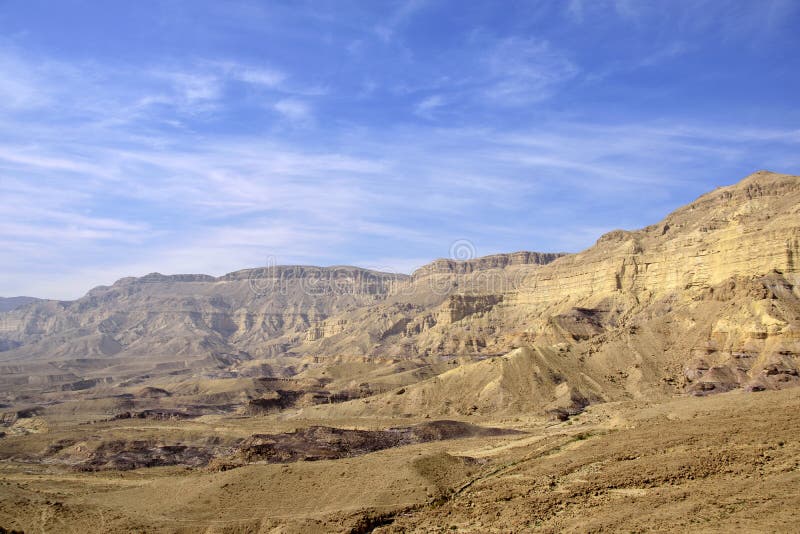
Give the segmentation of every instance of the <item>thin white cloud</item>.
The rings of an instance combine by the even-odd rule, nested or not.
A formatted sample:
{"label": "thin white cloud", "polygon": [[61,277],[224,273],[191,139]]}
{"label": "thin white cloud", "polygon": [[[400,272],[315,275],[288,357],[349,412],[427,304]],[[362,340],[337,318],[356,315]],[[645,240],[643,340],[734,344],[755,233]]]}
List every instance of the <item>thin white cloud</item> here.
{"label": "thin white cloud", "polygon": [[[169,71],[157,71],[153,74],[169,81],[173,90],[173,95],[153,95],[139,102],[150,104],[172,104],[190,110],[203,105],[214,104],[223,99],[228,85],[234,82],[244,83],[265,90],[285,92],[293,92],[286,84],[287,75],[279,70],[227,61],[228,62],[199,62],[195,67]],[[318,92],[317,88],[310,88],[310,92]]]}
{"label": "thin white cloud", "polygon": [[562,4],[567,17],[575,23],[601,25],[613,22],[613,18],[621,19],[638,31],[647,32],[648,36],[657,35],[668,25],[672,38],[677,34],[702,34],[707,38],[713,35],[724,40],[746,40],[756,42],[769,39],[773,31],[781,27],[790,27],[800,7],[795,0],[763,0],[756,2],[747,2],[708,0],[675,0],[668,2],[645,2],[634,0],[571,0]]}
{"label": "thin white cloud", "polygon": [[396,9],[392,12],[379,24],[374,27],[373,31],[376,36],[385,43],[393,41],[399,29],[414,15],[427,5],[427,0],[403,0]]}
{"label": "thin white cloud", "polygon": [[282,99],[276,102],[273,107],[279,113],[289,120],[295,123],[309,123],[313,118],[313,113],[309,104],[303,100],[291,99]]}
{"label": "thin white cloud", "polygon": [[637,19],[640,15],[644,6],[643,3],[635,0],[613,0],[613,6],[617,13],[622,17],[630,19]]}
{"label": "thin white cloud", "polygon": [[486,59],[494,79],[485,92],[486,96],[500,104],[517,105],[540,101],[551,96],[558,86],[574,77],[578,72],[578,67],[562,53],[556,50],[546,42],[527,39],[512,38],[501,41]]}
{"label": "thin white cloud", "polygon": [[445,105],[445,99],[440,95],[432,95],[417,103],[415,107],[415,114],[424,118],[430,119],[434,117],[435,111]]}
{"label": "thin white cloud", "polygon": [[511,108],[538,104],[556,95],[563,86],[581,73],[581,69],[570,57],[569,53],[545,40],[518,36],[501,38],[477,32],[470,40],[464,56],[457,62],[450,58],[437,64],[437,75],[407,80],[400,79],[391,89],[394,94],[405,96],[415,96],[419,99],[415,105],[415,113],[424,118],[431,119],[434,110],[446,104],[454,113],[494,108],[504,112]]}
{"label": "thin white cloud", "polygon": [[360,39],[355,39],[346,44],[345,50],[351,55],[356,57],[360,56],[363,52],[364,48],[364,41]]}
{"label": "thin white cloud", "polygon": [[168,73],[168,76],[174,84],[178,92],[184,101],[190,105],[205,101],[218,100],[222,93],[222,88],[220,80],[215,76],[211,75],[181,72]]}
{"label": "thin white cloud", "polygon": [[282,72],[276,70],[270,69],[247,67],[239,67],[233,70],[234,76],[240,80],[247,83],[273,88],[278,87],[285,81],[286,75]]}
{"label": "thin white cloud", "polygon": [[0,112],[5,111],[13,112],[40,108],[52,102],[52,91],[53,87],[46,84],[40,71],[46,65],[37,65],[25,59],[13,49],[0,49],[0,89]]}
{"label": "thin white cloud", "polygon": [[49,242],[71,242],[77,240],[119,240],[124,239],[123,233],[109,229],[95,228],[83,225],[43,224],[39,222],[32,223],[1,222],[0,227],[0,236],[9,239],[13,238],[24,241],[33,240]]}
{"label": "thin white cloud", "polygon": [[584,0],[569,0],[565,5],[566,12],[570,18],[577,22],[583,22],[584,18]]}
{"label": "thin white cloud", "polygon": [[534,103],[548,98],[557,90],[558,86],[575,77],[580,69],[562,52],[556,49],[545,41],[513,37],[499,41],[484,59],[490,76],[487,86],[483,91],[484,96],[497,104],[512,106]]}
{"label": "thin white cloud", "polygon": [[283,109],[297,120],[305,113],[305,120],[309,119],[313,100],[327,94],[329,89],[317,83],[306,84],[271,66],[223,60],[193,61],[177,65],[168,61],[146,67],[131,67],[123,64],[102,66],[91,62],[71,63],[39,58],[19,49],[7,48],[0,50],[0,117],[16,115],[25,111],[49,111],[48,121],[25,125],[28,130],[39,129],[43,131],[61,121],[86,125],[91,123],[98,127],[151,127],[147,135],[152,135],[152,127],[187,128],[185,121],[206,120],[230,106],[229,97],[239,84],[249,88],[241,105],[259,106],[264,99],[280,96],[287,102]]}
{"label": "thin white cloud", "polygon": [[[0,294],[31,293],[42,296],[75,297],[96,283],[111,283],[110,277],[152,272],[202,272],[217,274],[264,263],[267,256],[275,256],[283,263],[357,263],[371,260],[362,253],[352,258],[342,251],[369,240],[394,243],[397,250],[428,251],[431,257],[445,254],[451,236],[468,234],[483,250],[520,248],[519,243],[530,242],[529,248],[576,250],[592,243],[601,225],[557,219],[572,205],[581,205],[583,196],[617,202],[647,194],[657,208],[659,199],[672,189],[690,186],[706,160],[746,161],[747,154],[762,153],[763,142],[800,150],[797,130],[763,130],[722,125],[656,124],[565,124],[505,133],[491,129],[412,129],[386,136],[365,132],[349,143],[360,155],[303,148],[266,139],[210,139],[200,144],[191,140],[157,150],[145,146],[120,149],[101,138],[83,139],[87,146],[24,152],[26,156],[0,175],[0,195],[12,208],[0,228],[0,242],[9,253],[0,278]],[[123,189],[114,181],[85,182],[64,177],[63,169],[80,149],[93,153],[96,166],[124,169],[127,177]],[[131,216],[87,214],[86,210],[106,207],[121,201],[146,214],[148,222],[176,215],[189,223],[185,228],[171,228],[169,223],[151,226]],[[508,225],[488,225],[480,215],[486,209],[509,212]],[[527,220],[533,207],[550,221],[533,226]],[[552,197],[553,183],[570,191],[569,198]],[[381,260],[406,270],[416,261]],[[91,268],[87,265],[107,265],[107,269]],[[382,248],[379,257],[390,258]]]}
{"label": "thin white cloud", "polygon": [[[28,60],[16,51],[9,61],[12,83],[0,89],[15,105],[0,108],[0,193],[4,210],[0,228],[0,249],[7,252],[0,270],[0,294],[32,293],[38,296],[76,297],[94,284],[153,271],[222,273],[262,263],[269,254],[283,263],[387,263],[408,269],[419,260],[402,261],[406,253],[427,259],[445,254],[453,236],[471,238],[485,251],[527,248],[574,250],[590,244],[605,227],[601,215],[594,219],[586,205],[622,210],[646,194],[656,212],[689,190],[707,188],[698,181],[709,168],[733,174],[712,178],[734,181],[740,168],[764,167],[787,171],[800,166],[799,130],[698,122],[627,120],[590,124],[543,118],[540,123],[513,128],[468,121],[464,128],[398,124],[387,112],[386,124],[339,114],[324,133],[313,128],[315,119],[331,108],[319,100],[329,90],[324,77],[303,84],[303,72],[284,72],[269,64],[202,60],[137,69],[115,66],[71,65]],[[394,94],[382,72],[371,72],[362,90],[402,102],[396,109],[436,118],[466,110],[510,112],[546,101],[582,73],[570,55],[552,43],[537,39],[489,37],[455,61],[443,58],[435,76],[423,76],[415,69]],[[213,121],[231,111],[250,97],[258,133],[237,138]],[[644,62],[666,61],[686,52],[678,37],[635,57]],[[42,112],[24,117],[18,112],[34,109]],[[403,17],[391,27],[399,33]]]}
{"label": "thin white cloud", "polygon": [[394,29],[389,27],[385,25],[377,25],[373,30],[376,36],[385,43],[389,43],[392,39],[395,33]]}
{"label": "thin white cloud", "polygon": [[42,169],[87,174],[95,176],[108,175],[108,169],[95,164],[83,158],[71,158],[57,155],[53,156],[43,155],[31,147],[12,146],[6,147],[0,145],[0,169],[19,168],[28,168],[32,167]]}

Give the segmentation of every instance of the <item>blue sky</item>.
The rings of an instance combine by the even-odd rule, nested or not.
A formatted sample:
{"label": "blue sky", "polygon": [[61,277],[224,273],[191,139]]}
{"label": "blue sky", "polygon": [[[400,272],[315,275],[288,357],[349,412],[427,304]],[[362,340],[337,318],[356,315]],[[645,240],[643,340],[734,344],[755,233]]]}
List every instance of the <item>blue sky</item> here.
{"label": "blue sky", "polygon": [[800,173],[800,2],[787,0],[551,1],[236,2],[0,1],[0,294],[74,299],[93,286],[152,271],[222,273],[267,263],[348,264],[405,272],[448,252],[454,240],[468,239],[480,255],[513,250],[579,251],[610,229],[643,227],[712,188],[733,183],[758,169]]}

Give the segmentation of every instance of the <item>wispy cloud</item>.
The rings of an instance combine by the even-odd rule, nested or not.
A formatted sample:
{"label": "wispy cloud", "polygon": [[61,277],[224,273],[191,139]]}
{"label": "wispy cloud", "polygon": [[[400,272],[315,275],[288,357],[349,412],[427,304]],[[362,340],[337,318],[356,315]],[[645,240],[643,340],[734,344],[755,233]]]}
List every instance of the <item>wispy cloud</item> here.
{"label": "wispy cloud", "polygon": [[445,105],[445,99],[440,95],[433,95],[425,98],[416,104],[414,109],[416,114],[427,119],[432,119],[435,113],[435,111]]}
{"label": "wispy cloud", "polygon": [[[469,238],[481,254],[519,249],[578,250],[614,225],[632,228],[657,221],[666,212],[714,186],[729,183],[760,167],[790,172],[800,168],[800,134],[792,112],[796,35],[788,31],[797,2],[722,2],[677,0],[671,4],[573,1],[566,3],[538,3],[502,10],[486,5],[457,6],[459,16],[447,17],[447,2],[391,2],[389,10],[367,3],[296,6],[237,3],[209,7],[204,20],[159,21],[176,34],[174,53],[147,46],[119,60],[118,54],[47,48],[49,41],[0,40],[0,203],[4,209],[0,224],[0,294],[76,297],[94,284],[153,271],[222,273],[264,263],[269,255],[284,263],[355,264],[407,271],[428,259],[446,255],[453,239]],[[723,72],[741,82],[727,87],[708,80],[702,95],[697,86],[720,55],[718,50],[735,45],[737,54]],[[740,43],[762,40],[774,61],[740,56]],[[34,29],[44,22],[30,14],[26,23]],[[81,41],[80,29],[68,30],[72,43]]]}
{"label": "wispy cloud", "polygon": [[0,49],[0,71],[4,72],[0,79],[0,110],[4,109],[14,111],[35,108],[47,104],[50,100],[49,96],[38,78],[37,74],[32,67],[22,62],[16,57]]}
{"label": "wispy cloud", "polygon": [[[436,131],[413,129],[387,136],[365,131],[350,153],[297,147],[267,139],[212,139],[199,144],[188,137],[181,145],[157,151],[143,146],[121,149],[98,138],[58,151],[29,149],[1,173],[0,196],[13,206],[0,228],[0,242],[13,243],[14,256],[3,265],[7,272],[0,293],[20,293],[22,274],[72,279],[85,263],[76,260],[76,254],[108,267],[106,273],[143,274],[150,271],[219,273],[263,263],[268,255],[283,262],[375,264],[391,242],[396,249],[425,251],[430,257],[446,255],[448,243],[467,234],[486,253],[519,248],[573,250],[590,244],[596,237],[587,228],[601,227],[586,213],[564,216],[574,207],[592,203],[596,210],[613,209],[621,226],[651,223],[688,198],[677,194],[702,193],[706,186],[698,180],[711,160],[727,160],[730,168],[745,167],[749,156],[759,151],[762,162],[774,156],[762,151],[767,139],[775,155],[800,147],[797,131],[738,130],[727,125],[657,124],[565,124],[515,131],[441,129]],[[77,176],[97,174],[104,167],[124,170],[126,181],[106,180],[84,184]],[[650,198],[652,214],[622,214],[620,204],[645,195]],[[75,296],[98,281],[86,278],[82,284],[66,286],[53,296]],[[499,226],[485,223],[485,213],[500,209],[509,222]],[[96,168],[69,164],[71,156],[82,162],[81,150],[92,152]],[[372,260],[361,248],[373,240],[384,244]],[[113,206],[121,202],[129,209],[114,214]],[[47,254],[25,252],[37,247]],[[68,167],[74,178],[62,174]],[[136,254],[127,248],[134,242]]]}
{"label": "wispy cloud", "polygon": [[705,0],[675,0],[667,3],[630,0],[570,0],[562,5],[565,13],[574,23],[609,25],[615,17],[652,36],[660,33],[662,29],[669,27],[673,36],[677,33],[688,33],[709,32],[719,38],[730,39],[759,39],[778,28],[792,23],[792,17],[800,11],[798,4],[792,0],[765,0],[758,2],[748,2]]}
{"label": "wispy cloud", "polygon": [[279,113],[292,122],[297,123],[305,124],[309,122],[313,119],[313,113],[309,104],[304,101],[296,99],[281,99],[274,104],[274,109]]}
{"label": "wispy cloud", "polygon": [[549,43],[532,39],[509,38],[501,41],[484,57],[491,77],[484,91],[485,96],[497,103],[505,105],[520,105],[540,101],[551,96],[558,86],[576,76],[579,71],[578,67],[561,52],[553,48]]}
{"label": "wispy cloud", "polygon": [[201,74],[190,72],[168,72],[163,75],[174,87],[179,97],[182,104],[191,105],[196,105],[208,101],[218,100],[222,92],[222,84],[219,78],[215,76],[207,74]]}
{"label": "wispy cloud", "polygon": [[274,69],[255,67],[228,63],[223,65],[230,74],[237,79],[247,83],[273,88],[280,87],[287,77],[285,73]]}
{"label": "wispy cloud", "polygon": [[[0,114],[15,115],[32,110],[53,112],[49,118],[51,125],[60,121],[91,123],[101,126],[128,124],[140,128],[146,125],[184,127],[186,121],[212,117],[218,112],[231,109],[231,94],[239,94],[240,106],[259,107],[265,98],[279,99],[288,103],[282,106],[297,119],[304,105],[307,112],[312,108],[309,100],[324,95],[327,90],[318,84],[306,84],[293,79],[284,72],[273,67],[230,60],[197,60],[181,63],[165,60],[160,64],[138,67],[124,65],[102,66],[92,62],[70,63],[48,60],[44,61],[18,49],[0,49],[0,67],[5,74],[0,82]],[[241,87],[249,88],[242,99]]]}
{"label": "wispy cloud", "polygon": [[383,42],[387,43],[393,40],[400,26],[429,3],[425,0],[401,0],[398,7],[393,11],[378,24],[373,27],[373,31]]}

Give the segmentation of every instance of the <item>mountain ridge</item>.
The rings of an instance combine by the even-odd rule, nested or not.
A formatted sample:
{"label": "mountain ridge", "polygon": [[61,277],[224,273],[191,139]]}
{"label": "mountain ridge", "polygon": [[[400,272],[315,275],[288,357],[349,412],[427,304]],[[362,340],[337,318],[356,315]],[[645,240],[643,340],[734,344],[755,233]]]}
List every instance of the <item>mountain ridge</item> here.
{"label": "mountain ridge", "polygon": [[[0,327],[0,366],[14,364],[4,381],[17,384],[8,394],[43,394],[65,388],[101,389],[114,384],[143,384],[189,391],[199,376],[231,391],[229,395],[259,396],[258,389],[236,389],[235,380],[293,376],[303,384],[315,384],[340,400],[365,398],[398,387],[409,391],[400,397],[376,397],[368,408],[356,400],[318,410],[378,410],[391,414],[427,411],[440,414],[504,412],[533,408],[560,414],[580,410],[583,403],[638,397],[659,398],[684,392],[704,394],[737,388],[780,388],[797,382],[797,346],[800,239],[800,177],[758,171],[736,184],[707,193],[641,230],[615,230],[600,236],[594,246],[574,254],[519,252],[458,261],[437,259],[407,276],[352,267],[272,266],[237,271],[221,276],[151,274],[101,286],[74,302],[37,302],[3,315]],[[424,384],[455,364],[479,377],[459,379],[444,374],[434,403]],[[518,367],[537,379],[539,393],[528,399],[511,372]],[[503,402],[467,390],[476,384],[497,383]],[[488,366],[481,362],[522,349],[514,365]],[[284,407],[317,402],[292,395],[279,402]],[[465,395],[474,400],[444,402]]]}
{"label": "mountain ridge", "polygon": [[15,297],[0,297],[0,313],[14,310],[25,305],[42,300],[34,297],[20,296]]}

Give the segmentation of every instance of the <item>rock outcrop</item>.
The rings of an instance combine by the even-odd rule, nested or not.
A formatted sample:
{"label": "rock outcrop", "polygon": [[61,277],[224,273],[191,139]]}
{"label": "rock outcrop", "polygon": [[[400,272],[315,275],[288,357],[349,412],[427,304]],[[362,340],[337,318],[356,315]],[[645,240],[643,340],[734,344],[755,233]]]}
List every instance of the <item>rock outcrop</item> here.
{"label": "rock outcrop", "polygon": [[416,270],[411,276],[416,279],[435,274],[441,275],[466,274],[493,269],[503,269],[510,266],[525,265],[546,265],[567,254],[563,253],[549,253],[520,251],[512,253],[491,255],[460,261],[453,259],[438,259]]}

